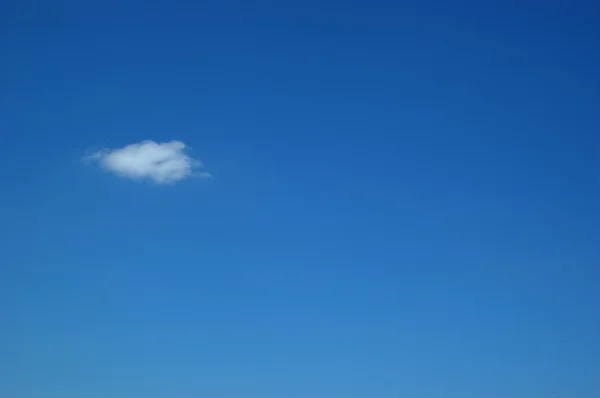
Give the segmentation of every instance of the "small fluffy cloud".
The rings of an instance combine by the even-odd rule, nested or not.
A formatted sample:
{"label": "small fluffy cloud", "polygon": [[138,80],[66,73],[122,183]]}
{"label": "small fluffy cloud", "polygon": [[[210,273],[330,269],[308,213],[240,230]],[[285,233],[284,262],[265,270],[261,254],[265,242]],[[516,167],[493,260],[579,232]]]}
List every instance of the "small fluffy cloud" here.
{"label": "small fluffy cloud", "polygon": [[89,156],[85,160],[97,162],[101,167],[122,177],[139,180],[151,180],[158,184],[164,184],[173,183],[191,176],[210,177],[210,173],[197,171],[203,166],[200,161],[192,158],[185,153],[186,144],[179,141],[173,141],[162,143],[151,141],[144,141],[116,149],[104,149]]}

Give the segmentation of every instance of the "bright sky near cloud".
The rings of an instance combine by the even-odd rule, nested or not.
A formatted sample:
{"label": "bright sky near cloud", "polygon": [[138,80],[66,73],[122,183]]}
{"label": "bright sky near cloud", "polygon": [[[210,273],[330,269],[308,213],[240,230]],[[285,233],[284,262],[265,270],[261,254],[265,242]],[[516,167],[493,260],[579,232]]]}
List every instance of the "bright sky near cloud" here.
{"label": "bright sky near cloud", "polygon": [[597,1],[350,1],[0,0],[0,398],[551,398],[600,398],[600,16]]}

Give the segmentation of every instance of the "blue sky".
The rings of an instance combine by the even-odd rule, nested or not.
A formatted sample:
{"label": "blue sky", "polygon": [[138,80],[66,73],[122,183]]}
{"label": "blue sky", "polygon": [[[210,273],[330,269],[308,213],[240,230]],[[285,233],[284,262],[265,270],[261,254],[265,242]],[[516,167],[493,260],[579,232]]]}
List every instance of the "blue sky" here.
{"label": "blue sky", "polygon": [[600,251],[600,65],[598,11],[591,2],[523,2],[361,1],[248,2],[112,1],[33,1],[0,3],[0,134],[0,242],[0,396],[14,398],[321,397],[325,398],[544,397],[584,398],[600,396]]}

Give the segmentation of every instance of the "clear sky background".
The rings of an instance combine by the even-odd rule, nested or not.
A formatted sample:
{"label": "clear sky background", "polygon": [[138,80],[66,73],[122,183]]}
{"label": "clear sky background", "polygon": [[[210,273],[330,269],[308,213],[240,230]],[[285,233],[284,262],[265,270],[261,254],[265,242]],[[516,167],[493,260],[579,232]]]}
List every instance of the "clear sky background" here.
{"label": "clear sky background", "polygon": [[[8,398],[438,398],[524,398],[541,397],[590,398],[600,396],[600,90],[599,11],[593,1],[343,1],[24,1],[0,1],[0,396]],[[162,143],[178,140],[187,146],[178,159],[200,159],[212,177],[192,176],[167,184],[115,174],[103,165],[113,150],[146,140]]]}

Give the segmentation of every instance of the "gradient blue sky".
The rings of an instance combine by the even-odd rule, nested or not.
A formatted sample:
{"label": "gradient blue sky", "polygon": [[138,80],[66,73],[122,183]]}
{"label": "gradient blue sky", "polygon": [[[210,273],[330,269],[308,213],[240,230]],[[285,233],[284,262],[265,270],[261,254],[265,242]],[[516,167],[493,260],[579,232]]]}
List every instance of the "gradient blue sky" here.
{"label": "gradient blue sky", "polygon": [[[543,397],[585,398],[600,397],[600,50],[600,15],[593,2],[365,1],[244,2],[240,1],[34,1],[0,1],[0,187],[0,396],[8,398],[398,398],[520,398]],[[144,140],[167,141],[183,140],[214,178],[191,178],[169,186],[125,180],[80,160],[92,150],[120,147]]]}

